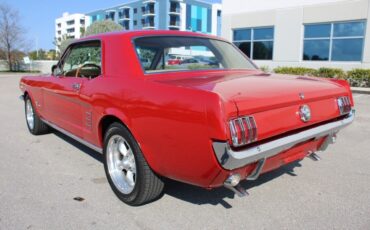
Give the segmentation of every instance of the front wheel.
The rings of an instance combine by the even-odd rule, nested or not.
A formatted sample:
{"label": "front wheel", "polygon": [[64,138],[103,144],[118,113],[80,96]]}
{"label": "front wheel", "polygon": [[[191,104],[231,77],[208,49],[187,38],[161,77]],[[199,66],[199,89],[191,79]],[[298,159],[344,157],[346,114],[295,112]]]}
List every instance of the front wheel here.
{"label": "front wheel", "polygon": [[27,126],[30,132],[34,135],[38,135],[47,133],[49,131],[49,127],[42,121],[37,113],[34,108],[31,98],[27,95],[24,99],[25,99],[25,114]]}
{"label": "front wheel", "polygon": [[163,190],[164,184],[160,178],[151,170],[144,157],[136,141],[126,127],[119,123],[113,123],[108,129],[105,135],[104,142],[104,166],[107,178],[112,189],[119,199],[129,205],[136,206],[147,203],[159,197]]}

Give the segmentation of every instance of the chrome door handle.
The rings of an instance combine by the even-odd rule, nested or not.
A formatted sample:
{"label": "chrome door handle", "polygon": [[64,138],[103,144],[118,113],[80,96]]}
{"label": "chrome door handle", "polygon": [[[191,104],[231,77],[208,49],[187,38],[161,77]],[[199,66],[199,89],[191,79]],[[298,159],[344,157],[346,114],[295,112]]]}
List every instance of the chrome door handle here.
{"label": "chrome door handle", "polygon": [[80,90],[81,84],[77,83],[73,83],[75,84],[72,84],[72,88],[75,90]]}

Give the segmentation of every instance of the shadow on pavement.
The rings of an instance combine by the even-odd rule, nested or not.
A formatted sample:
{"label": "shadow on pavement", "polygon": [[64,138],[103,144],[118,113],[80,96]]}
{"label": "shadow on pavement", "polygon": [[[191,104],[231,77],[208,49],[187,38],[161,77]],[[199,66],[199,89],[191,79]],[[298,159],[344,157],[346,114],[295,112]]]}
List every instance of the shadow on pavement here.
{"label": "shadow on pavement", "polygon": [[101,163],[103,163],[103,161],[102,154],[99,153],[84,145],[77,141],[62,133],[56,130],[53,130],[53,134],[67,142],[80,150],[84,153],[88,155]]}
{"label": "shadow on pavement", "polygon": [[[164,195],[168,195],[184,201],[199,205],[209,204],[214,205],[222,205],[225,209],[233,208],[228,202],[223,199],[227,198],[244,199],[246,198],[238,198],[234,193],[227,189],[223,187],[210,190],[187,184],[175,181],[168,179],[164,182],[166,183],[163,195],[157,199],[160,200]],[[284,174],[287,174],[293,176],[297,176],[294,172],[294,168],[301,167],[300,161],[296,161],[270,172],[263,174],[255,181],[242,181],[241,184],[244,188],[248,190],[270,181]],[[83,152],[103,164],[103,159],[101,154],[89,148],[75,140],[58,131],[54,130],[53,133],[58,137],[69,143]]]}
{"label": "shadow on pavement", "polygon": [[[221,205],[227,209],[232,208],[232,206],[226,201],[223,199],[226,198],[245,199],[249,197],[240,198],[229,190],[223,187],[210,190],[205,189],[175,181],[169,179],[166,183],[164,194],[195,204],[200,205],[206,204],[217,205]],[[280,168],[262,175],[255,181],[242,181],[241,185],[248,190],[270,181],[284,174],[287,174],[293,176],[297,176],[294,172],[294,168],[301,167],[300,161],[296,161],[284,166]]]}

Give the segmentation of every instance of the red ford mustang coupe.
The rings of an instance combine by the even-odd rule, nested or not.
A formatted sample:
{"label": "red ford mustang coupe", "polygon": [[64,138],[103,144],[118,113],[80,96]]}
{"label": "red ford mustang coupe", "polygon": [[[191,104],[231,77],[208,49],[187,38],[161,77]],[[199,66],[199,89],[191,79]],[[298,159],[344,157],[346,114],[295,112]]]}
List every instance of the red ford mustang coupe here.
{"label": "red ford mustang coupe", "polygon": [[[102,154],[106,175],[114,193],[124,202],[130,205],[140,205],[156,199],[164,188],[163,177],[210,189],[224,186],[241,196],[248,193],[240,184],[240,180],[256,180],[259,175],[308,156],[314,159],[319,159],[317,152],[325,150],[329,144],[333,143],[339,130],[350,124],[354,120],[353,100],[350,88],[346,81],[274,74],[267,74],[261,71],[231,43],[220,38],[196,33],[172,31],[137,31],[98,35],[76,41],[67,48],[57,65],[53,66],[52,75],[23,77],[19,84],[25,104],[26,121],[30,132],[35,135],[46,133],[52,127]],[[213,62],[171,66],[165,63],[171,55],[182,55],[190,58],[205,57]]]}

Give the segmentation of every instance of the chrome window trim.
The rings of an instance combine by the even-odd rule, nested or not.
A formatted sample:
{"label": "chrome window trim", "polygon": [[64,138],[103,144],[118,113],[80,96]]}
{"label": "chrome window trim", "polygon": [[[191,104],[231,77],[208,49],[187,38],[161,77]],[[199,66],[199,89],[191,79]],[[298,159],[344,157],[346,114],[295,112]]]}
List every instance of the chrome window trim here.
{"label": "chrome window trim", "polygon": [[[135,36],[131,38],[131,42],[133,49],[134,52],[136,56],[136,59],[141,67],[144,76],[155,75],[176,73],[187,72],[199,72],[203,71],[207,72],[212,71],[224,72],[225,71],[239,71],[254,70],[258,70],[259,68],[252,60],[237,47],[234,43],[218,37],[209,37],[203,34],[198,35],[200,36],[194,35],[179,35],[168,34],[164,35],[147,35]],[[227,43],[233,46],[240,54],[244,56],[247,60],[255,69],[248,68],[242,69],[210,69],[188,70],[175,70],[156,72],[147,72],[144,67],[141,61],[140,62],[140,57],[136,49],[136,47],[135,40],[141,38],[146,38],[149,37],[183,37],[187,38],[188,37],[192,38],[196,37],[197,38],[210,39],[219,41]]]}
{"label": "chrome window trim", "polygon": [[[66,57],[68,57],[69,54],[74,46],[79,45],[86,43],[99,42],[100,46],[100,50],[101,66],[101,72],[99,76],[97,77],[101,77],[105,75],[105,70],[104,65],[103,54],[104,48],[103,43],[103,39],[99,38],[90,38],[92,39],[87,38],[87,39],[84,38],[76,41],[75,41],[68,45],[64,52],[63,52],[56,65],[56,66],[60,67],[59,68],[63,66],[60,66],[65,64],[63,63]],[[54,76],[52,72],[51,74],[53,76]],[[58,75],[57,77],[59,77]]]}

